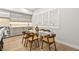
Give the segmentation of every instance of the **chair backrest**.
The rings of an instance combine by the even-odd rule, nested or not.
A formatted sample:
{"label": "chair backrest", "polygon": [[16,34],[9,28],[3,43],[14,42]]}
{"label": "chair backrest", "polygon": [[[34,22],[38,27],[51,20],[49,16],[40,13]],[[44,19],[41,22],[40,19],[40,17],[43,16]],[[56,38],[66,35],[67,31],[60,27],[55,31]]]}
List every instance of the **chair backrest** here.
{"label": "chair backrest", "polygon": [[34,39],[38,39],[38,33],[34,33]]}
{"label": "chair backrest", "polygon": [[31,32],[30,34],[29,32],[29,38],[33,40],[36,39],[38,39],[38,34],[36,33]]}
{"label": "chair backrest", "polygon": [[26,37],[26,32],[24,30],[22,33],[23,38],[24,37]]}
{"label": "chair backrest", "polygon": [[34,38],[34,34],[35,33],[31,32],[29,33],[28,34],[29,38],[33,40]]}
{"label": "chair backrest", "polygon": [[51,34],[53,35],[46,35],[45,38],[46,38],[48,42],[54,42],[55,41],[54,37],[55,39],[56,34]]}
{"label": "chair backrest", "polygon": [[27,33],[24,31],[21,33],[24,35]]}
{"label": "chair backrest", "polygon": [[27,34],[25,31],[23,32],[22,33],[23,38],[29,38],[28,32]]}

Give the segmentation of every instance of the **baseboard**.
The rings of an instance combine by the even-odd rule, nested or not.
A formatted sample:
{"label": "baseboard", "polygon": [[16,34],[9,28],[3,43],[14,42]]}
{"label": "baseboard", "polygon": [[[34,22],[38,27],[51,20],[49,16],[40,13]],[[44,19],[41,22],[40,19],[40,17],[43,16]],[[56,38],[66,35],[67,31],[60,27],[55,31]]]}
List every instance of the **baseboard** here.
{"label": "baseboard", "polygon": [[79,46],[73,45],[66,42],[60,40],[56,40],[56,42],[66,45],[75,49],[78,49],[79,51]]}

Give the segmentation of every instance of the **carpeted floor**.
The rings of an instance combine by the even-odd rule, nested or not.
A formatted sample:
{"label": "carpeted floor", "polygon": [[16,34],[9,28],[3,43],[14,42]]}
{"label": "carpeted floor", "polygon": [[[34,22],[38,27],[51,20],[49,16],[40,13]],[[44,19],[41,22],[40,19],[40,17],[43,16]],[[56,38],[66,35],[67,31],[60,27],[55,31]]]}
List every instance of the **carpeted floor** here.
{"label": "carpeted floor", "polygon": [[[30,50],[29,43],[27,47],[24,47],[24,46],[21,41],[22,41],[22,36],[15,36],[17,37],[13,37],[5,39],[4,40],[4,46],[3,51],[30,51]],[[78,50],[65,45],[61,44],[57,42],[56,41],[57,51],[78,51]],[[40,47],[35,47],[34,43],[33,46],[32,51],[50,51],[48,49],[48,45],[44,43],[44,45],[43,49],[41,49],[41,45],[40,43]],[[54,51],[54,47],[55,46],[51,45],[51,51]]]}

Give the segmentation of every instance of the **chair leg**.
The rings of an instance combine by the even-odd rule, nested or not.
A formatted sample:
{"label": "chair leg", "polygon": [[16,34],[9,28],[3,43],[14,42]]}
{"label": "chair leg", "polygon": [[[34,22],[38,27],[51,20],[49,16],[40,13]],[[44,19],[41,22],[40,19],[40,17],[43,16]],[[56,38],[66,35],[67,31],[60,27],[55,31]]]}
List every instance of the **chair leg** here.
{"label": "chair leg", "polygon": [[48,44],[49,46],[49,51],[51,51],[50,44]]}
{"label": "chair leg", "polygon": [[35,41],[37,40],[33,41],[35,45],[36,48],[37,46],[37,42]]}
{"label": "chair leg", "polygon": [[28,41],[27,39],[26,46],[27,48]]}
{"label": "chair leg", "polygon": [[22,45],[23,43],[24,37],[23,39],[22,37]]}
{"label": "chair leg", "polygon": [[0,44],[0,51],[2,51],[2,48]]}
{"label": "chair leg", "polygon": [[33,42],[31,42],[30,48],[30,52],[32,47]]}
{"label": "chair leg", "polygon": [[43,49],[43,42],[42,40],[42,44],[41,48]]}
{"label": "chair leg", "polygon": [[54,43],[55,51],[57,51],[56,45],[55,41]]}
{"label": "chair leg", "polygon": [[26,45],[26,40],[25,38],[24,45],[25,47]]}
{"label": "chair leg", "polygon": [[39,40],[37,40],[38,46],[39,48]]}

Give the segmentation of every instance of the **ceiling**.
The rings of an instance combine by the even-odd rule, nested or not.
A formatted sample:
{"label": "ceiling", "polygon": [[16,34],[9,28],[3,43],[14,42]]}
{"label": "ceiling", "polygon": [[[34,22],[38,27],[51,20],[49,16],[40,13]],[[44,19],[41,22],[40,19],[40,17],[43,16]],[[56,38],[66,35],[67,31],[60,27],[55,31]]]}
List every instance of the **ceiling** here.
{"label": "ceiling", "polygon": [[41,8],[0,8],[1,9],[10,11],[17,12],[21,13],[28,14],[32,15],[34,11],[39,9]]}
{"label": "ceiling", "polygon": [[38,9],[40,8],[24,8],[32,11],[34,11]]}
{"label": "ceiling", "polygon": [[9,11],[22,13],[27,14],[28,14],[32,15],[33,11],[27,8],[0,8],[0,10],[5,10]]}

